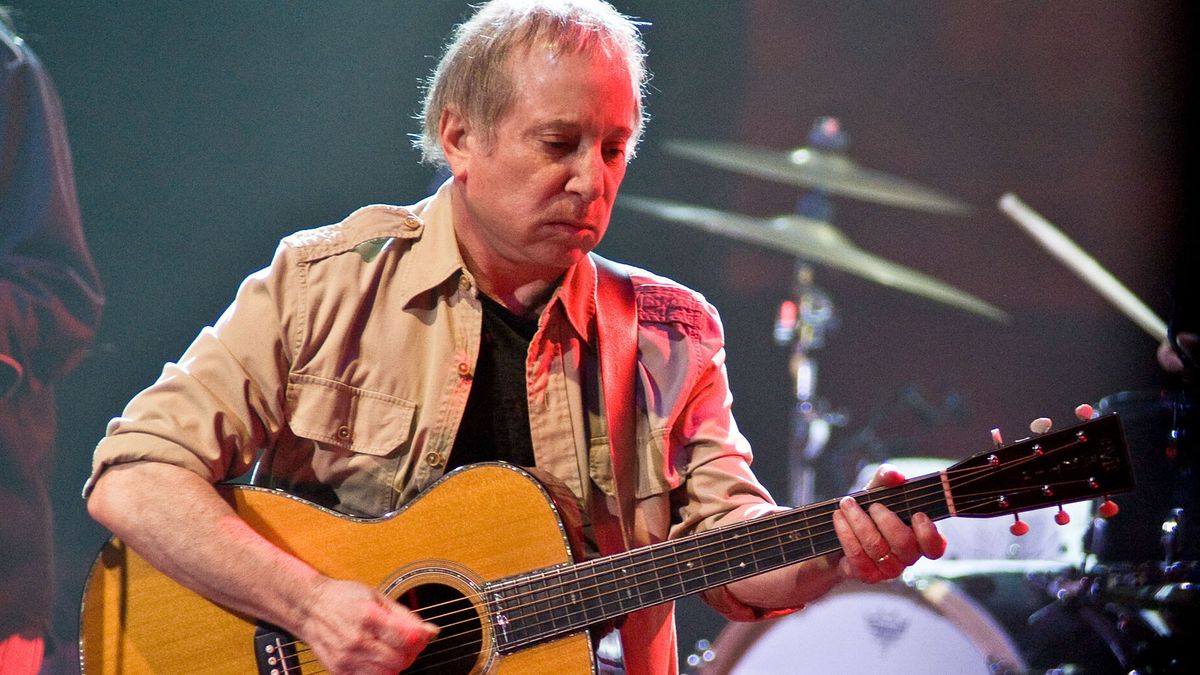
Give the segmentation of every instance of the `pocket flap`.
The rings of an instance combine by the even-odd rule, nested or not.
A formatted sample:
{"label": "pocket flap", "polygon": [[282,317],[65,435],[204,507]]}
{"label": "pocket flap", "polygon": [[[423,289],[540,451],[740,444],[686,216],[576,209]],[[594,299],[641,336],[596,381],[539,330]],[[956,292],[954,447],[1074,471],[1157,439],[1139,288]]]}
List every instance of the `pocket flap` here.
{"label": "pocket flap", "polygon": [[385,457],[408,442],[416,404],[390,395],[354,387],[330,380],[308,376],[293,375],[289,380],[287,399],[291,429],[298,437],[307,438],[339,447],[352,452]]}

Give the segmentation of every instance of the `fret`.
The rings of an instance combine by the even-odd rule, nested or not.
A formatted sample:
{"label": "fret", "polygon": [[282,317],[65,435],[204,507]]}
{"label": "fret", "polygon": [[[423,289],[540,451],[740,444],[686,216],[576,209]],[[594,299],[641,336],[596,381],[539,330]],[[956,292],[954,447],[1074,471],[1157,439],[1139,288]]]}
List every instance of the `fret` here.
{"label": "fret", "polygon": [[685,580],[692,566],[694,566],[693,560],[696,547],[694,542],[690,540],[683,540],[670,543],[663,552],[662,558],[657,567],[659,580],[659,587],[660,599],[664,601],[687,595]]}

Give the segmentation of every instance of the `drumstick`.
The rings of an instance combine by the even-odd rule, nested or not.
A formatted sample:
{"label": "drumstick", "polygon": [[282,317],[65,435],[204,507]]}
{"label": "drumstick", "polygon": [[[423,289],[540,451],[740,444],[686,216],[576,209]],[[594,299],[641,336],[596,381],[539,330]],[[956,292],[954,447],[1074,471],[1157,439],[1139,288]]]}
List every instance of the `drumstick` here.
{"label": "drumstick", "polygon": [[1164,321],[1160,318],[1117,279],[1053,225],[1029,207],[1012,193],[1005,193],[998,202],[999,208],[1032,236],[1035,240],[1067,266],[1157,341],[1162,343],[1167,337],[1167,329]]}

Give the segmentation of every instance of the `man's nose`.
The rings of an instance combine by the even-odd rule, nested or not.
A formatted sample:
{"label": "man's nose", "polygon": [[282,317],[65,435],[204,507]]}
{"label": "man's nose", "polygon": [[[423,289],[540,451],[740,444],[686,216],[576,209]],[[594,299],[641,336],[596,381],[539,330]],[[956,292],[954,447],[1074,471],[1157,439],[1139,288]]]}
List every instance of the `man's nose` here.
{"label": "man's nose", "polygon": [[579,194],[583,202],[593,202],[603,194],[605,177],[605,166],[602,149],[597,146],[578,153],[575,161],[572,166],[572,174],[567,185],[567,190]]}

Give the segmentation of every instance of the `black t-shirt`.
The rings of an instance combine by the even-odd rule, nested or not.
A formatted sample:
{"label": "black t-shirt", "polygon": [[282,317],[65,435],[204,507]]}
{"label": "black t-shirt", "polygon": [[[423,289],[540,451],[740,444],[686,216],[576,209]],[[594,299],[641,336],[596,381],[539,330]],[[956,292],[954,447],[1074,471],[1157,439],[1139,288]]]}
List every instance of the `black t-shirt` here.
{"label": "black t-shirt", "polygon": [[537,329],[537,320],[520,317],[487,296],[480,294],[483,316],[479,353],[467,406],[450,455],[447,470],[473,463],[499,460],[522,466],[534,466],[525,381],[525,366],[529,344]]}

